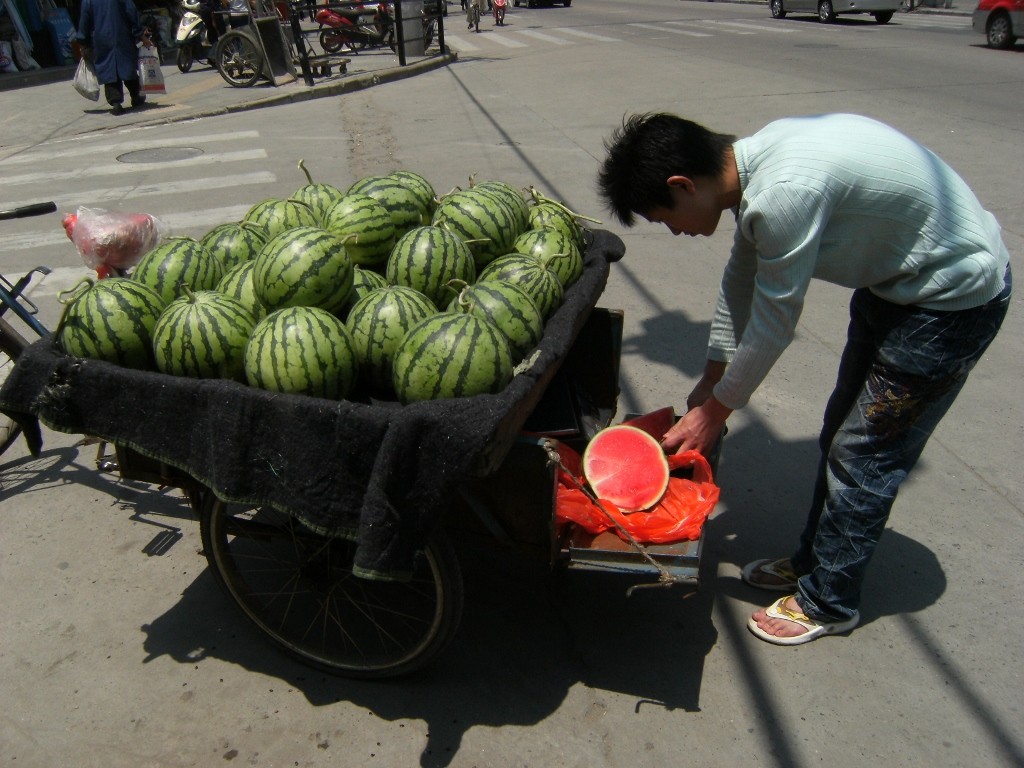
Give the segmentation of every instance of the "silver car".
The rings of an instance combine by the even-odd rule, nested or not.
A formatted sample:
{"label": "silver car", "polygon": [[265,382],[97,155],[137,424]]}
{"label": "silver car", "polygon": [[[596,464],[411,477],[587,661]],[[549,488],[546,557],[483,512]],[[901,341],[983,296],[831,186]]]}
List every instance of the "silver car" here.
{"label": "silver car", "polygon": [[821,22],[830,23],[836,21],[838,15],[870,13],[878,24],[888,23],[894,14],[900,7],[900,0],[770,0],[770,7],[773,18],[780,19],[785,17],[788,13],[799,14],[807,13],[816,14]]}

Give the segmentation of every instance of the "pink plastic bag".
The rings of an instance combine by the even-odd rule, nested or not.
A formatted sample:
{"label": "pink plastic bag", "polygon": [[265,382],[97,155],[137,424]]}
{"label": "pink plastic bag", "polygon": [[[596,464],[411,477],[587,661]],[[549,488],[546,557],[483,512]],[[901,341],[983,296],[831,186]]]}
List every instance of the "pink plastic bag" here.
{"label": "pink plastic bag", "polygon": [[85,264],[96,271],[101,278],[122,273],[138,263],[142,256],[157,245],[165,233],[166,227],[155,217],[149,214],[110,212],[104,210],[80,207],[75,214],[66,214],[62,220],[66,233],[76,247]]}

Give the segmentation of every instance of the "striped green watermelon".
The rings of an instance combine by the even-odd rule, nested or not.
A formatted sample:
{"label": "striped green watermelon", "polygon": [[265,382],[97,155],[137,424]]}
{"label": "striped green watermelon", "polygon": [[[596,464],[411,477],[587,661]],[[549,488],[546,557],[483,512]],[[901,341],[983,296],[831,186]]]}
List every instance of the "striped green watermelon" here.
{"label": "striped green watermelon", "polygon": [[309,205],[296,200],[271,198],[262,201],[252,206],[243,217],[243,221],[248,221],[260,227],[266,232],[268,240],[286,230],[301,226],[319,226],[319,222],[313,210]]}
{"label": "striped green watermelon", "polygon": [[358,377],[358,364],[352,338],[344,323],[327,311],[310,307],[287,307],[271,313],[256,325],[245,348],[244,361],[246,379],[251,386],[271,391],[306,395],[331,399],[342,399],[352,391]]}
{"label": "striped green watermelon", "polygon": [[397,180],[410,189],[416,196],[419,202],[419,207],[424,215],[421,216],[421,223],[425,225],[431,223],[433,212],[437,204],[435,191],[431,183],[424,177],[418,173],[407,170],[397,170],[388,175]]}
{"label": "striped green watermelon", "polygon": [[270,311],[288,306],[314,306],[337,314],[346,306],[353,287],[353,266],[343,239],[319,227],[299,226],[281,233],[270,240],[256,257],[253,281],[255,293],[265,307]]}
{"label": "striped green watermelon", "polygon": [[153,347],[157,367],[161,372],[173,375],[200,378],[244,379],[244,353],[247,341],[257,321],[250,311],[239,301],[214,290],[192,291],[186,288],[185,295],[171,302],[159,317],[153,332]]}
{"label": "striped green watermelon", "polygon": [[552,201],[545,200],[529,207],[528,229],[536,229],[544,227],[550,227],[563,230],[581,251],[585,251],[586,247],[584,240],[585,229],[574,215],[565,207]]}
{"label": "striped green watermelon", "polygon": [[568,287],[582,275],[584,268],[583,257],[572,238],[561,229],[548,227],[525,231],[513,242],[512,251],[535,257],[558,275],[563,287]]}
{"label": "striped green watermelon", "polygon": [[253,259],[268,239],[265,230],[249,222],[232,222],[215,226],[199,242],[219,258],[226,271],[245,261]]}
{"label": "striped green watermelon", "polygon": [[403,403],[498,392],[506,387],[513,375],[513,362],[507,337],[492,323],[470,314],[442,312],[427,318],[411,328],[397,348],[393,364],[393,385],[399,400]]}
{"label": "striped green watermelon", "polygon": [[448,312],[464,312],[486,319],[503,331],[508,338],[514,360],[518,361],[541,340],[544,328],[544,318],[533,300],[522,288],[510,283],[495,280],[482,282],[469,286],[465,286],[447,308]]}
{"label": "striped green watermelon", "polygon": [[407,183],[390,175],[375,175],[362,178],[349,187],[347,194],[364,194],[374,198],[390,212],[395,229],[396,237],[400,237],[406,232],[423,224],[425,219],[429,219],[430,211],[424,208],[424,203],[419,193]]}
{"label": "striped green watermelon", "polygon": [[66,306],[55,334],[58,346],[68,355],[102,360],[130,368],[145,369],[153,367],[152,342],[153,329],[166,305],[163,299],[152,289],[131,279],[115,277],[96,282],[83,292],[76,294]]}
{"label": "striped green watermelon", "polygon": [[396,241],[396,234],[393,221],[388,210],[374,198],[360,193],[345,194],[326,210],[323,219],[323,228],[342,237],[353,235],[346,243],[349,254],[355,264],[370,266],[381,265],[385,263]]}
{"label": "striped green watermelon", "polygon": [[193,290],[213,290],[222,278],[225,270],[220,260],[198,241],[189,237],[169,237],[162,243],[144,255],[132,272],[131,278],[155,290],[166,304],[182,295],[182,284]]}
{"label": "striped green watermelon", "polygon": [[510,208],[515,215],[516,227],[517,231],[522,232],[529,228],[529,211],[530,207],[522,191],[505,182],[494,180],[480,182],[471,182],[471,188],[490,192],[499,196]]}
{"label": "striped green watermelon", "polygon": [[524,290],[533,299],[545,320],[551,317],[562,303],[564,291],[557,274],[533,257],[524,254],[512,253],[500,257],[489,264],[479,276],[478,282],[497,280],[513,283]]}
{"label": "striped green watermelon", "polygon": [[371,388],[378,390],[390,390],[392,386],[392,363],[396,348],[409,330],[418,322],[437,313],[435,305],[423,294],[405,286],[389,286],[370,291],[354,304],[347,317],[346,324],[352,335],[362,378]]}
{"label": "striped green watermelon", "polygon": [[466,242],[472,253],[478,270],[498,256],[509,252],[512,243],[519,234],[515,215],[506,203],[496,194],[473,188],[457,191],[443,197],[434,213],[433,224],[451,232]]}
{"label": "striped green watermelon", "polygon": [[305,204],[311,209],[319,225],[323,227],[324,213],[345,194],[339,189],[332,185],[324,183],[315,183],[305,165],[304,160],[300,159],[297,165],[304,174],[307,180],[307,184],[297,190],[289,199]]}
{"label": "striped green watermelon", "polygon": [[258,319],[264,317],[267,313],[266,309],[256,294],[253,283],[253,277],[255,266],[255,261],[245,261],[228,271],[216,287],[216,290],[240,301]]}
{"label": "striped green watermelon", "polygon": [[386,265],[385,276],[389,284],[407,286],[424,294],[437,306],[446,306],[456,292],[447,285],[451,280],[461,280],[467,283],[475,283],[476,271],[472,254],[466,244],[457,236],[442,228],[433,226],[423,226],[412,230],[401,237],[394,247]]}

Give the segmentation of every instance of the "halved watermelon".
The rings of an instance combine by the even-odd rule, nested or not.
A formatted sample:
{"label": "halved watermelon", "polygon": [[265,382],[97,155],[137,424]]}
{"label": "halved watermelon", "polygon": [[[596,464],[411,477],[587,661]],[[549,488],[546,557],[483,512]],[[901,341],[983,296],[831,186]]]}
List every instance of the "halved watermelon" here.
{"label": "halved watermelon", "polygon": [[655,506],[665,494],[669,481],[669,464],[660,443],[647,432],[632,426],[618,425],[599,431],[586,447],[583,458],[583,474],[594,493],[601,499],[611,502],[624,512],[642,511]]}

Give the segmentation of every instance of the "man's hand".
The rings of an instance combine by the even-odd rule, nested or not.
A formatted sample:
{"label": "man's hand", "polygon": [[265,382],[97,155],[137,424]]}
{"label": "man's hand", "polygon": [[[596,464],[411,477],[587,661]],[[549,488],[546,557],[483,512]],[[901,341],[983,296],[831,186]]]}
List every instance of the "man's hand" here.
{"label": "man's hand", "polygon": [[710,454],[720,437],[728,417],[732,411],[713,397],[709,397],[702,403],[692,408],[662,437],[661,444],[668,453],[677,453],[688,450],[696,450],[706,457]]}

